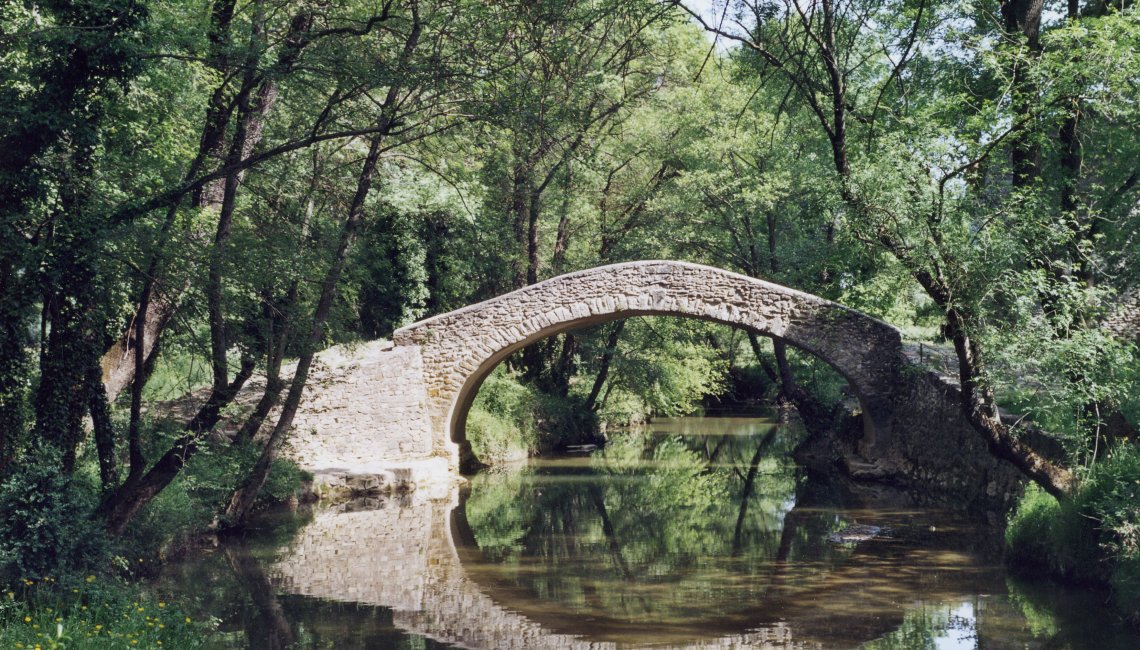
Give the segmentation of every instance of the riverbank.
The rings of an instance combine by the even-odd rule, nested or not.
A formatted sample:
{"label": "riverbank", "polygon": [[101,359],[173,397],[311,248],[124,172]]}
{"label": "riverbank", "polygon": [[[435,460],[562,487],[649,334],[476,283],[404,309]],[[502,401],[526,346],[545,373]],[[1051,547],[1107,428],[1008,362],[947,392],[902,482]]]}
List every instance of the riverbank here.
{"label": "riverbank", "polygon": [[1140,450],[1130,444],[1117,447],[1093,467],[1073,498],[1063,503],[1034,486],[1030,487],[1011,517],[1006,536],[1009,563],[1024,570],[1044,571],[1060,580],[1077,585],[1097,584],[1110,588],[1112,605],[1135,625],[1140,625]]}
{"label": "riverbank", "polygon": [[[651,428],[617,434],[609,446],[592,454],[546,457],[483,472],[442,500],[418,492],[315,507],[310,521],[289,533],[235,539],[174,564],[158,588],[170,594],[216,585],[201,602],[205,612],[222,612],[218,637],[223,648],[239,648],[267,634],[290,636],[303,647],[618,647],[626,643],[655,643],[667,649],[710,645],[898,648],[1005,643],[1108,649],[1134,648],[1140,639],[1099,609],[1104,594],[1010,576],[1001,566],[1002,530],[984,518],[910,503],[907,494],[887,487],[833,484],[800,475],[786,454],[798,437],[772,432],[772,421],[742,418],[659,419]],[[836,544],[833,533],[869,525],[890,533]]]}

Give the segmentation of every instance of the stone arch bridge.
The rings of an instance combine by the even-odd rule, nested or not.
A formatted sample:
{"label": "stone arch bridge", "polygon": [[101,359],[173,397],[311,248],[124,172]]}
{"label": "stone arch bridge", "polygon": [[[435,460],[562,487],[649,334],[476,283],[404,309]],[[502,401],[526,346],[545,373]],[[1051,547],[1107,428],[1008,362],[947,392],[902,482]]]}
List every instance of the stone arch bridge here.
{"label": "stone arch bridge", "polygon": [[321,356],[296,421],[288,453],[323,482],[362,489],[430,482],[456,473],[467,412],[484,378],[509,354],[531,343],[573,329],[635,316],[656,315],[684,316],[726,324],[780,340],[819,357],[846,378],[859,402],[862,419],[860,442],[831,450],[852,474],[1005,499],[1016,489],[1017,479],[986,452],[984,441],[961,417],[955,383],[911,360],[897,328],[834,302],[762,280],[703,265],[671,261],[641,261],[604,266],[559,276],[474,305],[411,324],[395,332],[391,342],[375,342],[352,349],[336,349]]}

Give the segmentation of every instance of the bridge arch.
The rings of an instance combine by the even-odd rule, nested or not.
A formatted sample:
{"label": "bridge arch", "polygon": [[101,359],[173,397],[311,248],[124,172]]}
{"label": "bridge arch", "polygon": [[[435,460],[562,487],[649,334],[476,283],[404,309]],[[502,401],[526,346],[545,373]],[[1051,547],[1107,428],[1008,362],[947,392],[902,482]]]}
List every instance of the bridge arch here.
{"label": "bridge arch", "polygon": [[887,446],[894,417],[893,394],[903,382],[899,372],[904,364],[900,332],[893,326],[833,302],[783,286],[709,266],[673,261],[639,261],[603,266],[558,276],[465,308],[420,321],[394,332],[393,341],[398,346],[420,346],[427,394],[427,414],[435,437],[432,444],[437,453],[455,449],[454,444],[465,442],[465,417],[481,384],[495,366],[512,353],[536,341],[576,328],[637,316],[658,315],[693,317],[753,331],[814,354],[837,370],[851,384],[862,406],[868,451]]}

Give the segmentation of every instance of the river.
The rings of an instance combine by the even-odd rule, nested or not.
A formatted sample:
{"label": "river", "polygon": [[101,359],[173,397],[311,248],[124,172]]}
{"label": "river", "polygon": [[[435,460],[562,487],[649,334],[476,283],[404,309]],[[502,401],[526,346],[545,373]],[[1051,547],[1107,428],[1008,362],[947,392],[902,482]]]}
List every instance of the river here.
{"label": "river", "polygon": [[478,474],[463,488],[357,501],[279,520],[245,539],[228,541],[172,564],[156,588],[220,620],[217,648],[616,648],[620,647],[949,649],[998,648],[1137,649],[1140,636],[1118,622],[1105,604],[1106,595],[1011,575],[1001,563],[1001,532],[994,514],[961,512],[883,487],[852,486],[812,476],[789,458],[800,431],[763,418],[663,419],[644,429],[614,433],[605,449],[528,462]]}

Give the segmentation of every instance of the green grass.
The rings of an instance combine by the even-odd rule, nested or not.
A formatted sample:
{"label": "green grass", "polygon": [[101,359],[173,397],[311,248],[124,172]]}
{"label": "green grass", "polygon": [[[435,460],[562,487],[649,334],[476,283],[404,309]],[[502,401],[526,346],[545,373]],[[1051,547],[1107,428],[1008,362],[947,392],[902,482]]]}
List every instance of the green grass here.
{"label": "green grass", "polygon": [[122,583],[105,581],[90,575],[63,586],[49,577],[39,582],[24,581],[0,595],[0,648],[21,650],[157,648],[192,649],[204,647],[217,622],[213,620],[195,620],[184,613],[177,603],[160,600]]}
{"label": "green grass", "polygon": [[1069,501],[1062,503],[1035,486],[1028,488],[1011,519],[1006,532],[1007,558],[1014,565],[1047,568],[1052,574],[1070,581],[1106,583],[1113,588],[1113,602],[1124,615],[1136,622],[1140,622],[1140,448],[1132,444],[1122,444],[1094,466],[1082,483],[1077,494]]}

